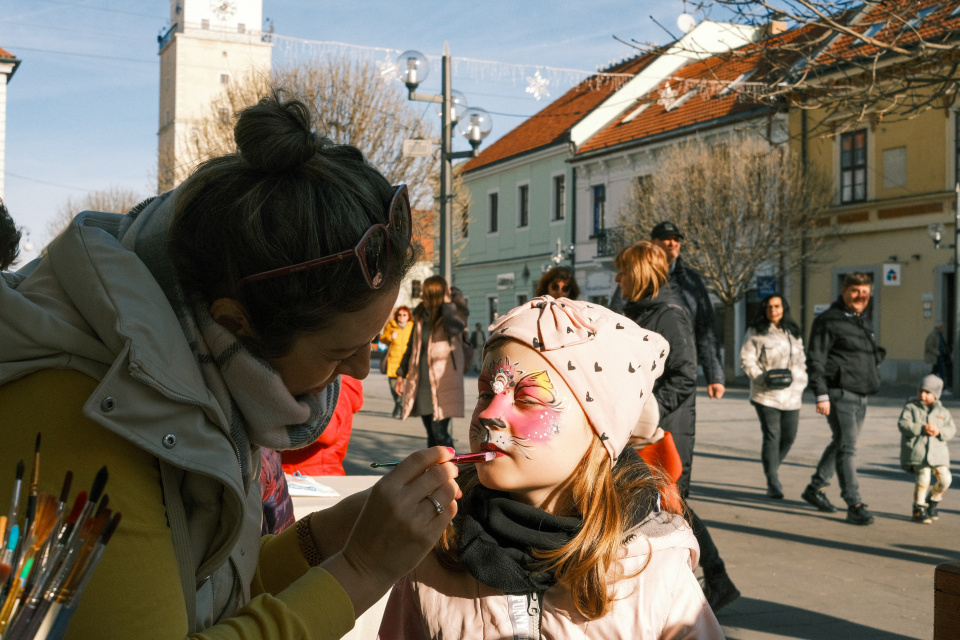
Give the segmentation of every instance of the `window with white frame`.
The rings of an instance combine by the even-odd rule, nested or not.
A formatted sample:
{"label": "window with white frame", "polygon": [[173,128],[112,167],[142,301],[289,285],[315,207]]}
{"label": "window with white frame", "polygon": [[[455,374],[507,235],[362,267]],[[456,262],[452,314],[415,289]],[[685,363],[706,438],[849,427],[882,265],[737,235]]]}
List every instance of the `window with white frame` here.
{"label": "window with white frame", "polygon": [[489,324],[493,323],[499,318],[498,301],[498,297],[494,295],[488,295],[487,300],[487,319]]}
{"label": "window with white frame", "polygon": [[840,141],[840,203],[864,202],[867,198],[867,129],[862,129],[841,134]]}
{"label": "window with white frame", "polygon": [[488,233],[496,233],[498,230],[498,219],[499,195],[496,191],[492,193],[488,194]]}
{"label": "window with white frame", "polygon": [[517,224],[518,228],[529,227],[529,184],[518,185],[517,199],[518,197],[518,215]]}
{"label": "window with white frame", "polygon": [[591,187],[592,193],[593,220],[592,231],[594,236],[604,229],[605,205],[605,185],[600,185],[595,185]]}
{"label": "window with white frame", "polygon": [[553,176],[553,214],[552,219],[556,221],[565,219],[566,198],[565,191],[565,175]]}

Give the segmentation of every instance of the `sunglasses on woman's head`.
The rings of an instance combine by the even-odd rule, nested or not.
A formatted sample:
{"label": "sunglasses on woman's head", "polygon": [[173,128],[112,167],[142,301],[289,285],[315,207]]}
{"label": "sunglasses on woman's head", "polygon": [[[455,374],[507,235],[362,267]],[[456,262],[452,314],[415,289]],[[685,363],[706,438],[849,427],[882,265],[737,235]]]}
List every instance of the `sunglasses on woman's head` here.
{"label": "sunglasses on woman's head", "polygon": [[379,223],[373,225],[368,229],[354,248],[334,254],[288,266],[270,270],[244,277],[238,282],[237,288],[251,282],[273,278],[299,272],[334,263],[354,257],[359,261],[364,278],[369,286],[375,290],[381,288],[385,282],[390,262],[390,250],[389,231],[392,229],[406,241],[410,241],[412,225],[411,211],[408,192],[406,185],[400,185],[396,190],[391,200],[387,225]]}
{"label": "sunglasses on woman's head", "polygon": [[566,293],[570,291],[571,287],[567,284],[554,282],[549,285],[549,289],[558,291],[562,293]]}

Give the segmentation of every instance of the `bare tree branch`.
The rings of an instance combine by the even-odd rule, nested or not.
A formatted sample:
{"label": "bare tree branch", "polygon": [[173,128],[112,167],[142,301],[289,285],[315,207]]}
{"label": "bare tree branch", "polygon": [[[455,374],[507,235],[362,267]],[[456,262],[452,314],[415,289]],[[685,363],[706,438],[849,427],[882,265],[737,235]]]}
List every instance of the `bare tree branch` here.
{"label": "bare tree branch", "polygon": [[[663,220],[674,221],[685,233],[684,260],[701,273],[707,285],[729,310],[753,288],[758,273],[768,273],[783,277],[786,272],[827,257],[826,252],[839,230],[824,225],[830,219],[824,216],[832,201],[832,181],[828,176],[813,172],[804,173],[795,159],[789,156],[786,146],[772,146],[762,140],[741,134],[727,139],[721,144],[692,141],[664,149],[657,159],[658,171],[645,181],[638,182],[620,210],[625,240],[630,242],[648,238],[653,226]],[[727,364],[736,362],[733,346],[733,334],[731,330],[725,339]]]}

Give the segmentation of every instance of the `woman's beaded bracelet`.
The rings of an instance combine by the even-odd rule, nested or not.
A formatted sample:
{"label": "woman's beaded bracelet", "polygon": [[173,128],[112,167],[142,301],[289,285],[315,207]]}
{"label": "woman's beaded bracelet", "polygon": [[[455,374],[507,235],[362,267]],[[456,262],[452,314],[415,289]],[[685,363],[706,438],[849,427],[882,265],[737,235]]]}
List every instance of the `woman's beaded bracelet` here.
{"label": "woman's beaded bracelet", "polygon": [[310,514],[298,520],[295,526],[299,546],[303,556],[311,567],[315,567],[319,565],[323,562],[323,558],[320,552],[317,548],[310,529]]}

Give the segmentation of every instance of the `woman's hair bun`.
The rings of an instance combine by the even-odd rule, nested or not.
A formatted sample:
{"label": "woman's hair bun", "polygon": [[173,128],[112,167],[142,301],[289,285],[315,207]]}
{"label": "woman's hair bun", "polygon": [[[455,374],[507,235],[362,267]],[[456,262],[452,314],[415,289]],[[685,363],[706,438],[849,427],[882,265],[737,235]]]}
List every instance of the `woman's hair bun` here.
{"label": "woman's hair bun", "polygon": [[256,105],[247,108],[242,111],[234,128],[234,136],[240,156],[248,164],[258,170],[269,172],[279,172],[296,168],[305,163],[325,146],[325,140],[313,131],[309,108],[299,100],[284,101],[277,93],[263,99]]}

